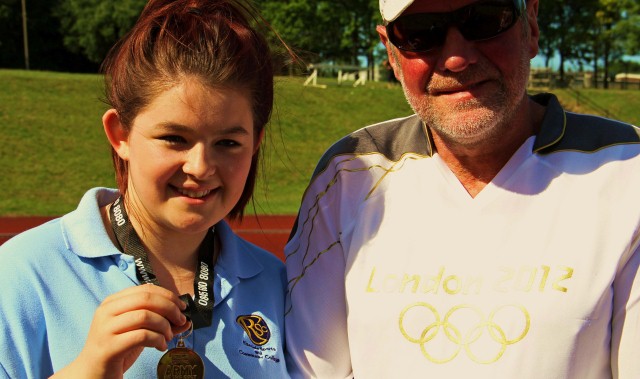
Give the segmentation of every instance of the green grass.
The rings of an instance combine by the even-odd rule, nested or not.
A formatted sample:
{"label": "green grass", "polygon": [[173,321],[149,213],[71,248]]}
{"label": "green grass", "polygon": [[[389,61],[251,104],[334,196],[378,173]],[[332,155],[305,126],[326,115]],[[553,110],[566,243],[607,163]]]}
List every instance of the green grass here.
{"label": "green grass", "polygon": [[113,184],[108,143],[103,136],[100,116],[107,107],[100,102],[102,82],[99,76],[42,72],[33,72],[0,70],[0,125],[1,130],[0,161],[1,172],[0,183],[4,195],[0,196],[0,215],[58,215],[73,209],[82,194],[89,186]]}
{"label": "green grass", "polygon": [[580,90],[578,95],[575,91],[565,89],[560,89],[552,91],[559,97],[562,104],[568,109],[576,112],[599,115],[633,124],[640,127],[640,90],[618,90],[586,89]]}
{"label": "green grass", "polygon": [[[101,77],[97,75],[73,74],[12,70],[0,70],[0,165],[2,172],[0,183],[4,195],[0,196],[0,215],[61,215],[75,208],[81,196],[88,188],[96,186],[114,186],[109,146],[102,130],[101,117],[107,107],[100,99],[103,97]],[[411,113],[399,86],[370,82],[365,85],[354,88],[348,83],[338,86],[336,80],[320,79],[318,83],[327,85],[327,89],[303,87],[304,78],[279,77],[276,82],[276,106],[266,139],[263,173],[256,192],[256,212],[260,214],[294,214],[310,176],[319,157],[333,142],[350,132],[369,124]],[[555,91],[563,104],[570,109],[586,113],[605,115],[603,109],[612,117],[640,125],[640,91],[611,91],[597,90],[581,91],[580,102],[570,90]]]}
{"label": "green grass", "polygon": [[256,197],[258,213],[287,214],[296,214],[301,197],[315,165],[322,154],[333,142],[350,132],[376,122],[411,114],[411,110],[405,100],[400,87],[371,82],[354,88],[348,82],[339,87],[336,80],[321,80],[317,82],[327,85],[326,89],[303,87],[304,78],[280,77],[276,82],[276,103],[265,156],[264,180],[260,181]]}
{"label": "green grass", "polygon": [[[109,147],[102,128],[101,117],[107,107],[103,102],[102,80],[100,76],[12,70],[0,70],[0,139],[0,165],[2,172],[0,183],[4,195],[0,196],[0,215],[60,215],[75,209],[81,196],[88,188],[96,186],[115,187]],[[319,80],[328,87],[324,89],[303,86],[304,78],[277,78],[276,106],[264,149],[264,167],[255,196],[257,213],[265,214],[294,214],[313,168],[324,150],[340,137],[353,130],[384,119],[411,114],[398,86],[389,87],[382,83],[372,83],[354,88],[348,83],[338,86],[335,80]]]}

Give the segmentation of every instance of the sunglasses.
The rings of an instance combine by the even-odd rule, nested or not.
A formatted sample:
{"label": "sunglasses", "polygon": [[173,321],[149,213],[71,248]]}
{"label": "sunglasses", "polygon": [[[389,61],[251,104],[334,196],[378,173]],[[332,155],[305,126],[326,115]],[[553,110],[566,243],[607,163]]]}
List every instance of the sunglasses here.
{"label": "sunglasses", "polygon": [[449,27],[455,26],[467,41],[479,41],[493,38],[506,31],[515,24],[518,18],[522,13],[525,6],[523,0],[489,0],[474,3],[451,12],[441,13],[419,13],[403,15],[388,24],[386,28],[389,41],[399,49],[410,52],[428,52],[444,45]]}

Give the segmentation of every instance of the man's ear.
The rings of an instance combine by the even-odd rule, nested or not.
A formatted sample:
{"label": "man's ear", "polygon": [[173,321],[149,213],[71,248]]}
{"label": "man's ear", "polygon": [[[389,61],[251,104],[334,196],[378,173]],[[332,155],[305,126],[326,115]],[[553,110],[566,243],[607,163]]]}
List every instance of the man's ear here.
{"label": "man's ear", "polygon": [[122,124],[116,109],[110,109],[105,112],[102,118],[103,127],[108,140],[113,148],[120,157],[121,158],[126,161],[129,159],[129,146],[128,142],[129,132]]}
{"label": "man's ear", "polygon": [[537,54],[539,50],[539,38],[540,34],[539,27],[537,20],[538,13],[539,1],[537,0],[528,0],[526,4],[526,16],[528,20],[529,32],[530,39],[529,44],[530,58],[533,59]]}
{"label": "man's ear", "polygon": [[387,52],[388,57],[388,61],[390,65],[394,72],[394,74],[399,81],[399,79],[397,67],[398,63],[396,60],[396,56],[392,53],[393,46],[388,39],[386,28],[382,25],[377,25],[376,30],[378,32],[381,42],[385,45]]}

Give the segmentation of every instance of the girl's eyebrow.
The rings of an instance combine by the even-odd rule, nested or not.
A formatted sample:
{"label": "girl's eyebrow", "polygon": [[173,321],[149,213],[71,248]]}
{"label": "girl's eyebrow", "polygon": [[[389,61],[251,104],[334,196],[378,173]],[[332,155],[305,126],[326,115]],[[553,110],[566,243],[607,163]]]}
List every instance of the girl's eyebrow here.
{"label": "girl's eyebrow", "polygon": [[[158,128],[164,131],[176,132],[187,133],[193,132],[194,129],[182,124],[171,122],[162,122],[156,125]],[[249,131],[245,128],[241,126],[237,125],[221,129],[217,131],[217,134],[249,134]]]}
{"label": "girl's eyebrow", "polygon": [[231,127],[225,128],[221,130],[220,129],[220,134],[249,134],[249,131],[245,128],[241,126],[233,126]]}
{"label": "girl's eyebrow", "polygon": [[166,121],[168,122],[161,122],[157,124],[158,129],[161,129],[165,131],[184,132],[190,132],[192,128],[190,128],[185,125]]}

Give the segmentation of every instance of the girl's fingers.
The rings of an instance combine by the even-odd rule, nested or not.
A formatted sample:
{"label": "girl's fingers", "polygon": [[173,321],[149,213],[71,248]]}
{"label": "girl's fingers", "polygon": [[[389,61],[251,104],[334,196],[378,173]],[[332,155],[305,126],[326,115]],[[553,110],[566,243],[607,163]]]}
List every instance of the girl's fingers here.
{"label": "girl's fingers", "polygon": [[107,298],[100,307],[102,311],[111,316],[116,316],[140,310],[145,310],[159,315],[168,320],[170,324],[181,326],[186,323],[186,318],[181,312],[185,307],[184,303],[173,293],[160,287],[152,285],[146,285],[124,290]]}
{"label": "girl's fingers", "polygon": [[135,329],[115,336],[113,340],[113,345],[111,349],[115,352],[126,351],[133,348],[152,347],[162,351],[166,350],[168,346],[168,341],[163,333],[159,333],[148,329]]}
{"label": "girl's fingers", "polygon": [[143,309],[127,312],[119,315],[114,318],[110,329],[113,334],[119,335],[138,330],[147,330],[164,336],[165,341],[170,341],[173,337],[173,332],[171,323],[163,316],[153,311]]}
{"label": "girl's fingers", "polygon": [[130,296],[133,294],[138,294],[145,293],[151,295],[155,295],[163,297],[172,302],[182,310],[184,310],[186,306],[185,305],[176,294],[162,287],[156,285],[150,284],[145,284],[137,286],[129,287],[125,289],[106,297],[102,304],[106,304],[118,300],[124,297]]}
{"label": "girl's fingers", "polygon": [[[82,371],[97,373],[125,371],[139,356],[145,347],[152,347],[162,351],[167,350],[168,342],[174,338],[176,334],[183,333],[189,329],[191,324],[181,312],[187,307],[178,297],[170,291],[156,285],[142,285],[124,289],[106,298],[96,310],[84,347],[72,365]],[[103,374],[91,375],[97,378]]]}
{"label": "girl's fingers", "polygon": [[191,327],[191,322],[187,322],[183,325],[172,325],[171,328],[174,339],[176,335],[179,334],[187,332]]}

